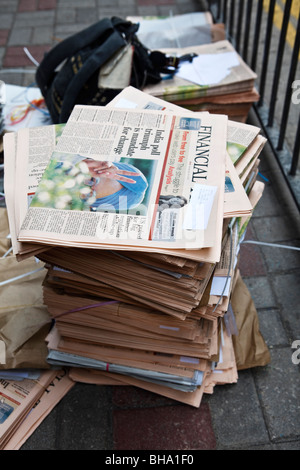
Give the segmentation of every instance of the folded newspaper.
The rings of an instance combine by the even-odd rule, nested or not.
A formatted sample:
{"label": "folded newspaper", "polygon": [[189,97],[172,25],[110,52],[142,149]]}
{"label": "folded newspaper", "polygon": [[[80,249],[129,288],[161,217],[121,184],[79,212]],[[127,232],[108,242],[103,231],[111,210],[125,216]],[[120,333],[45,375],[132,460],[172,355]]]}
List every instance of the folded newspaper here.
{"label": "folded newspaper", "polygon": [[170,80],[162,80],[159,84],[148,85],[144,88],[144,92],[171,102],[175,102],[181,99],[189,99],[206,96],[207,97],[245,92],[252,90],[257,76],[242,59],[233,46],[228,40],[224,40],[209,44],[176,48],[169,48],[161,49],[166,53],[172,55],[183,56],[189,54],[196,54],[192,62],[187,61],[182,63],[177,73]]}
{"label": "folded newspaper", "polygon": [[157,110],[138,110],[104,109],[100,107],[77,105],[64,128],[32,200],[18,237],[21,242],[96,248],[115,246],[125,249],[137,246],[145,248],[199,249],[213,246],[220,241],[221,229],[218,219],[222,219],[226,149],[227,117],[222,115],[196,114],[179,115]]}

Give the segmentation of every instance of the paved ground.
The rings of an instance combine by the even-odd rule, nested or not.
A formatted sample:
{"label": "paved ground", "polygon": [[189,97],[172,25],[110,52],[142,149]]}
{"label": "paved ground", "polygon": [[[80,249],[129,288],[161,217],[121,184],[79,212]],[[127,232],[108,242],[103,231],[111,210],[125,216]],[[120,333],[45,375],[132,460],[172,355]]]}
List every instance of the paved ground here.
{"label": "paved ground", "polygon": [[[238,384],[217,387],[212,395],[205,396],[198,410],[132,387],[114,387],[77,384],[46,419],[23,447],[24,450],[73,450],[77,449],[117,451],[121,449],[136,450],[146,449],[153,450],[255,449],[278,450],[300,450],[300,382],[299,365],[292,361],[292,355],[297,351],[292,348],[293,341],[300,340],[300,310],[299,306],[300,266],[300,252],[287,249],[244,244],[241,249],[241,273],[251,293],[258,312],[261,331],[270,350],[272,360],[268,366],[240,371]],[[2,67],[0,78],[8,83],[25,85],[33,81],[33,75],[17,70],[25,66],[32,68],[23,52],[23,46],[27,46],[38,61],[57,37],[62,38],[103,16],[151,15],[174,14],[197,11],[201,8],[201,2],[181,0],[129,0],[125,1],[109,0],[0,0],[0,60]],[[261,173],[268,181],[262,198],[252,217],[247,235],[248,239],[294,246],[299,246],[299,215],[294,206],[278,168],[267,145],[261,158]],[[250,115],[251,122],[255,123],[255,117]]]}

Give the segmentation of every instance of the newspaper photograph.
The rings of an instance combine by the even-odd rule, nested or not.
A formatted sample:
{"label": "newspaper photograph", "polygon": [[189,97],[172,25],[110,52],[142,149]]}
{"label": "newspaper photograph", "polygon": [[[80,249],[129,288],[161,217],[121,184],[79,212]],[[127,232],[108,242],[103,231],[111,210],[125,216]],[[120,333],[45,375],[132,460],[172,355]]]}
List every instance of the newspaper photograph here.
{"label": "newspaper photograph", "polygon": [[227,122],[227,116],[196,113],[186,116],[155,110],[124,110],[78,105],[74,109],[57,142],[49,162],[34,194],[20,232],[19,241],[28,241],[75,246],[96,246],[100,243],[127,245],[161,246],[175,248],[199,248],[213,246],[216,232],[216,217],[220,191],[224,192],[224,180]]}

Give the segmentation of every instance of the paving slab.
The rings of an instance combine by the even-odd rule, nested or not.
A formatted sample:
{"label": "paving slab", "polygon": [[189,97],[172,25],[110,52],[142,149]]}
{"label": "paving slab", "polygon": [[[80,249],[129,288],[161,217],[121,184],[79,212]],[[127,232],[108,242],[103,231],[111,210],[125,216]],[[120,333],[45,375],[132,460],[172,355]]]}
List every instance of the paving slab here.
{"label": "paving slab", "polygon": [[258,308],[269,308],[276,307],[277,302],[270,283],[269,279],[265,276],[258,276],[254,277],[244,277],[244,281],[248,288],[250,292],[252,298],[257,309]]}
{"label": "paving slab", "polygon": [[218,449],[243,448],[251,446],[268,445],[269,441],[268,431],[262,411],[260,402],[256,392],[255,384],[251,370],[239,371],[238,383],[231,385],[216,386],[213,393],[208,401],[210,407],[214,429],[216,437]]}
{"label": "paving slab", "polygon": [[271,363],[267,366],[263,368],[256,368],[254,376],[264,417],[266,421],[271,441],[288,440],[296,436],[300,437],[300,382],[299,365],[293,363],[292,358],[293,349],[284,347],[286,348],[275,348],[270,350],[271,354]]}
{"label": "paving slab", "polygon": [[114,411],[114,438],[116,450],[186,450],[213,450],[216,446],[215,436],[211,421],[210,412],[208,404],[202,403],[198,409],[181,405],[123,410]]}
{"label": "paving slab", "polygon": [[282,309],[282,318],[289,331],[291,340],[300,339],[300,318],[299,297],[300,275],[300,271],[299,268],[296,272],[290,273],[284,273],[279,275],[273,276],[273,284],[277,299],[277,305],[280,305]]}

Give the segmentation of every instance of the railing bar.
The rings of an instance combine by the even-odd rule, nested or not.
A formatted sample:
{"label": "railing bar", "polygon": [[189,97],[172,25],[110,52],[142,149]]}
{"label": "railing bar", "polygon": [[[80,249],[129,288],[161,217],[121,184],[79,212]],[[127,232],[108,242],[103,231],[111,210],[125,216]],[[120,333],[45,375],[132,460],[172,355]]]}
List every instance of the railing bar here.
{"label": "railing bar", "polygon": [[272,29],[273,25],[273,21],[275,6],[275,0],[270,0],[269,11],[268,15],[267,26],[264,51],[262,70],[261,74],[260,91],[259,89],[260,95],[260,99],[258,105],[261,106],[263,102],[264,96],[266,77],[267,72],[268,68],[269,56],[269,52],[271,41]]}
{"label": "railing bar", "polygon": [[220,3],[221,5],[221,0],[217,0],[217,12],[216,19],[219,20],[221,15],[221,7]]}
{"label": "railing bar", "polygon": [[265,125],[265,122],[263,116],[261,115],[260,108],[259,110],[257,104],[254,103],[253,108],[254,110],[260,126],[267,138],[272,152],[278,163],[283,177],[289,189],[295,203],[299,211],[300,211],[300,205],[295,192],[293,190],[290,180],[287,175],[287,174],[284,170],[282,164],[281,164],[278,152],[276,151],[274,139],[271,138],[269,134],[268,129]]}
{"label": "railing bar", "polygon": [[281,29],[278,49],[273,82],[271,96],[268,122],[268,126],[272,127],[274,119],[274,117],[276,102],[279,80],[281,72],[282,62],[285,44],[287,31],[288,26],[289,22],[292,0],[286,0],[283,19]]}
{"label": "railing bar", "polygon": [[228,29],[230,40],[233,36],[233,32],[234,20],[235,4],[235,0],[231,0],[230,10],[229,21],[229,31]]}
{"label": "railing bar", "polygon": [[292,162],[290,172],[291,175],[294,176],[296,175],[297,167],[298,167],[300,148],[300,115],[299,113],[298,125],[296,134],[296,138],[294,146],[293,154],[292,158]]}
{"label": "railing bar", "polygon": [[248,0],[247,4],[246,13],[245,27],[244,36],[243,58],[247,63],[248,50],[249,40],[249,35],[251,24],[251,16],[252,12],[253,0]]}
{"label": "railing bar", "polygon": [[226,26],[227,20],[227,5],[228,1],[226,0],[224,0],[223,7],[223,12],[222,19],[223,17],[223,22]]}
{"label": "railing bar", "polygon": [[245,2],[241,1],[239,3],[239,9],[237,19],[237,25],[236,44],[236,50],[239,54],[240,48],[240,42],[243,19],[244,3]]}
{"label": "railing bar", "polygon": [[288,116],[290,106],[292,90],[292,83],[294,79],[298,62],[299,51],[300,39],[300,10],[299,13],[297,28],[297,31],[294,44],[292,56],[290,69],[288,79],[283,111],[281,121],[279,137],[277,146],[277,150],[282,150],[284,141],[287,123],[286,117]]}
{"label": "railing bar", "polygon": [[213,17],[213,21],[214,23],[218,23],[220,19],[220,1],[222,0],[210,0],[209,3],[209,9]]}
{"label": "railing bar", "polygon": [[252,56],[251,67],[254,72],[256,68],[256,66],[258,48],[260,33],[262,15],[263,7],[263,0],[259,0],[258,2],[257,9],[256,20],[255,27],[254,40],[253,45]]}

